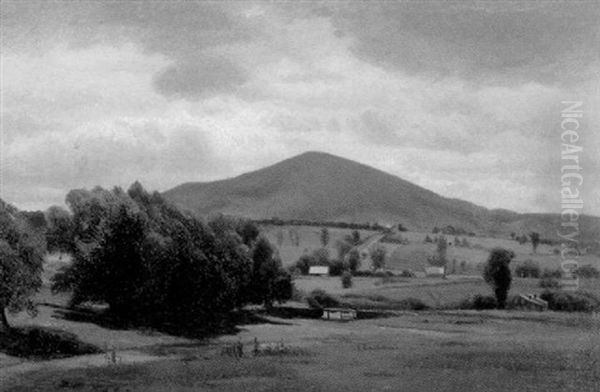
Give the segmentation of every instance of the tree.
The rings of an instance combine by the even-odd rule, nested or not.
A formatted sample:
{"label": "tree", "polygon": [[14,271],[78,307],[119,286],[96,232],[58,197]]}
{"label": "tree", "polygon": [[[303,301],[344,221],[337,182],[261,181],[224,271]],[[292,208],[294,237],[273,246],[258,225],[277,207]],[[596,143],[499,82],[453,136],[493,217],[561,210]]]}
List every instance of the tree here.
{"label": "tree", "polygon": [[336,245],[338,253],[338,258],[343,259],[349,251],[353,248],[352,244],[345,240],[337,240]]}
{"label": "tree", "polygon": [[[238,230],[238,232],[242,238],[242,242],[248,246],[251,246],[258,237],[260,233],[260,231],[257,226],[252,221],[246,221],[241,224],[241,226]],[[281,237],[284,234],[280,232],[277,234],[281,233]],[[283,242],[283,239],[280,241]]]}
{"label": "tree", "polygon": [[386,248],[380,245],[376,245],[371,249],[370,254],[372,262],[372,266],[373,270],[377,270],[385,268]]}
{"label": "tree", "polygon": [[253,264],[252,273],[252,277],[249,283],[248,292],[250,302],[258,304],[264,304],[266,308],[271,308],[273,301],[285,301],[291,297],[291,277],[283,270],[280,259],[276,257],[274,249],[267,239],[263,237],[259,237],[252,251],[252,258]]}
{"label": "tree", "polygon": [[343,289],[344,288],[348,288],[352,287],[352,274],[348,271],[344,271],[341,276],[341,281]]}
{"label": "tree", "polygon": [[30,298],[42,285],[41,276],[45,245],[42,234],[33,230],[26,218],[20,214],[18,210],[0,199],[0,323],[0,329],[5,331],[11,329],[5,312],[17,312],[25,309],[33,313],[35,308]]}
{"label": "tree", "polygon": [[443,267],[443,276],[446,277],[446,267],[448,262],[447,255],[447,248],[448,246],[446,238],[442,235],[435,238],[436,248],[436,255],[428,257],[427,259],[430,265],[437,267]]}
{"label": "tree", "polygon": [[352,244],[356,246],[356,245],[360,244],[361,239],[361,235],[359,231],[357,230],[353,230],[351,234],[352,240]]}
{"label": "tree", "polygon": [[49,251],[72,252],[75,247],[75,229],[72,217],[66,209],[56,206],[52,206],[47,210],[46,215],[47,226],[46,237],[48,249]]}
{"label": "tree", "polygon": [[351,273],[354,274],[360,268],[361,262],[360,254],[357,249],[352,249],[348,254],[348,265]]}
{"label": "tree", "polygon": [[330,238],[329,232],[327,228],[325,227],[324,226],[321,230],[320,235],[320,241],[323,247],[325,247],[328,245]]}
{"label": "tree", "polygon": [[484,280],[491,286],[494,291],[498,306],[501,309],[505,308],[506,302],[512,279],[509,264],[515,256],[513,251],[500,248],[496,248],[491,251],[484,269],[483,274]]}
{"label": "tree", "polygon": [[529,236],[531,241],[533,253],[535,254],[537,252],[537,248],[540,242],[540,234],[536,232],[531,232]]}

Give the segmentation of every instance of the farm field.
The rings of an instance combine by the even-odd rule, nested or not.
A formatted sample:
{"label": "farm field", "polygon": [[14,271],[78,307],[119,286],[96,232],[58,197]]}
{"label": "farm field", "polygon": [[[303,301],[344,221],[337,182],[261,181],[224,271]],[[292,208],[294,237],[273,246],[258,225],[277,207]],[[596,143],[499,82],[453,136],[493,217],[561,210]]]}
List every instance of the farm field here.
{"label": "farm field", "polygon": [[[298,277],[295,281],[296,288],[303,294],[307,294],[316,289],[321,289],[331,294],[344,298],[350,298],[356,300],[367,300],[375,298],[380,300],[399,301],[409,298],[419,299],[430,307],[444,308],[453,306],[472,295],[492,295],[493,293],[490,287],[481,277],[471,276],[449,276],[448,279],[434,278],[394,278],[392,283],[386,283],[382,278],[360,277],[353,277],[353,288],[343,289],[339,277]],[[545,289],[538,287],[539,279],[513,278],[510,295],[527,294],[539,294]],[[600,297],[600,279],[580,279],[580,290],[592,292]]]}
{"label": "farm field", "polygon": [[[53,295],[48,288],[49,277],[69,259],[55,256],[47,258],[43,289],[35,299],[40,305],[38,316],[32,317],[24,312],[9,318],[15,327],[41,327],[69,332],[83,342],[100,348],[103,353],[48,360],[26,359],[0,354],[1,390],[6,392],[27,391],[234,391],[424,391],[503,391],[508,390],[593,391],[600,379],[600,319],[592,314],[574,313],[503,311],[458,311],[442,310],[398,312],[397,316],[341,323],[317,319],[283,318],[260,315],[250,324],[241,324],[234,333],[200,340],[171,335],[153,330],[116,327],[96,319],[69,317],[65,307],[69,295]],[[343,290],[338,277],[298,277],[295,282],[301,293],[321,288],[350,302],[365,304],[373,299],[400,300],[412,297],[441,308],[476,293],[489,294],[492,290],[477,276],[451,276],[447,279],[433,278],[395,278],[390,281],[371,277],[355,277],[353,288]],[[512,292],[539,292],[536,279],[514,279]],[[251,355],[255,339],[264,345],[284,348],[280,351],[256,356]],[[241,342],[245,356],[237,359],[227,355],[227,348]],[[582,280],[583,289],[600,288],[597,280]]]}
{"label": "farm field", "polygon": [[[513,250],[516,256],[511,264],[513,268],[526,260],[530,260],[538,264],[541,269],[559,269],[562,257],[553,253],[558,247],[545,244],[540,244],[534,255],[530,243],[520,244],[514,240],[503,238],[456,236],[447,235],[446,238],[453,244],[448,247],[448,272],[464,275],[481,275],[482,263],[486,261],[490,250],[496,247],[500,247]],[[292,265],[303,255],[311,252],[322,247],[320,240],[321,227],[311,226],[267,226],[261,227],[267,237],[279,250],[283,265],[288,266]],[[377,242],[385,248],[387,253],[386,262],[386,269],[397,271],[405,270],[422,271],[424,267],[428,266],[427,257],[435,255],[436,245],[432,243],[424,243],[425,237],[435,238],[436,234],[416,232],[403,232],[398,235],[402,238],[408,240],[408,244],[399,244],[384,242]],[[337,258],[336,242],[351,234],[351,229],[328,228],[330,235],[330,240],[327,248],[332,258]],[[584,254],[577,258],[580,265],[592,265],[600,270],[600,257],[593,254]],[[453,243],[455,236],[461,240],[467,239],[471,247],[458,247]],[[298,247],[290,239],[290,230],[298,232],[300,242]],[[360,230],[362,240],[380,233],[373,231]],[[370,269],[370,260],[362,263],[361,269]]]}

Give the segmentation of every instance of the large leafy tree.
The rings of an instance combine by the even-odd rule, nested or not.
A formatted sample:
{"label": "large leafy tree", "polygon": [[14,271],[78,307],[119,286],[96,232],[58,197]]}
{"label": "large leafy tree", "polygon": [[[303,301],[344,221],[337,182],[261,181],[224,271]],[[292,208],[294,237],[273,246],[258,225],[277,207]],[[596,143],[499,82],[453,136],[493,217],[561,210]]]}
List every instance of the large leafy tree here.
{"label": "large leafy tree", "polygon": [[282,302],[289,299],[292,294],[291,276],[282,268],[282,264],[273,247],[265,237],[259,237],[252,250],[252,259],[253,263],[252,276],[248,288],[248,298],[252,303],[263,304],[269,309],[274,301]]}
{"label": "large leafy tree", "polygon": [[46,212],[46,220],[47,224],[46,235],[48,250],[53,251],[70,252],[74,251],[75,246],[74,241],[74,226],[72,217],[66,209],[56,206],[51,206]]}
{"label": "large leafy tree", "polygon": [[6,311],[15,312],[25,309],[33,311],[34,309],[31,297],[41,286],[41,276],[45,246],[43,235],[32,228],[27,218],[22,215],[17,209],[0,200],[0,324],[0,328],[7,331],[10,327],[6,315]]}

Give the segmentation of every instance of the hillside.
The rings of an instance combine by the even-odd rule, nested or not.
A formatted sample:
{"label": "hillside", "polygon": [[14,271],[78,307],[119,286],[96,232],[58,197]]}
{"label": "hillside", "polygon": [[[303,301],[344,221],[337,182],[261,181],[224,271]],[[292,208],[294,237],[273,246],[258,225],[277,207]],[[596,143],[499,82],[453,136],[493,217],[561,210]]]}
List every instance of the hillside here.
{"label": "hillside", "polygon": [[[164,193],[165,197],[182,207],[203,215],[221,213],[256,219],[276,217],[284,219],[303,219],[319,221],[376,222],[388,224],[401,222],[412,230],[429,231],[435,226],[453,225],[477,233],[490,233],[496,235],[508,235],[511,231],[525,233],[533,228],[549,238],[555,237],[560,217],[552,214],[521,214],[504,210],[490,210],[462,200],[446,198],[426,189],[387,173],[350,160],[319,152],[308,152],[268,167],[232,178],[218,181],[202,183],[185,183]],[[586,240],[600,238],[600,218],[586,217],[582,219]]]}

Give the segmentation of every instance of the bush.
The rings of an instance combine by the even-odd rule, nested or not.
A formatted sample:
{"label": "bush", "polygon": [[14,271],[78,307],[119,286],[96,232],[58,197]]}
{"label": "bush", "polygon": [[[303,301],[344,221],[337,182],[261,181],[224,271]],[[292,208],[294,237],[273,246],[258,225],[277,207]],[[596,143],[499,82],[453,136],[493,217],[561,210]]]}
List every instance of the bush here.
{"label": "bush", "polygon": [[343,289],[344,288],[348,288],[352,287],[352,275],[350,272],[346,271],[345,270],[341,276],[341,281]]}
{"label": "bush", "polygon": [[541,273],[540,267],[537,264],[530,260],[526,260],[523,264],[519,265],[515,268],[515,276],[522,278],[539,278]]}
{"label": "bush", "polygon": [[573,311],[587,312],[596,310],[600,308],[600,300],[591,293],[581,292],[575,292],[553,291],[547,290],[542,293],[540,297],[544,300],[548,302],[549,309],[556,311],[562,311],[575,312]]}
{"label": "bush", "polygon": [[308,305],[312,308],[321,309],[331,307],[336,307],[340,306],[339,300],[335,297],[331,295],[320,289],[314,289],[307,298]]}
{"label": "bush", "polygon": [[585,265],[575,270],[575,275],[581,278],[600,278],[600,271],[594,267],[590,265]]}
{"label": "bush", "polygon": [[560,269],[550,270],[552,269],[544,269],[544,270],[541,276],[543,278],[552,278],[559,279],[562,277],[562,273]]}
{"label": "bush", "polygon": [[495,296],[483,295],[477,294],[463,301],[460,306],[461,309],[469,309],[480,310],[495,309],[497,306],[497,302]]}
{"label": "bush", "polygon": [[409,298],[404,299],[394,304],[394,309],[407,310],[427,310],[428,306],[421,300],[416,298],[409,297]]}
{"label": "bush", "polygon": [[315,258],[311,255],[302,255],[297,262],[296,261],[295,268],[303,275],[308,275],[310,267],[318,264]]}
{"label": "bush", "polygon": [[547,276],[540,278],[538,285],[542,288],[558,288],[560,287],[560,283],[558,279],[551,277]]}
{"label": "bush", "polygon": [[332,276],[341,276],[343,272],[347,271],[350,267],[342,260],[335,260],[329,263],[329,275]]}

